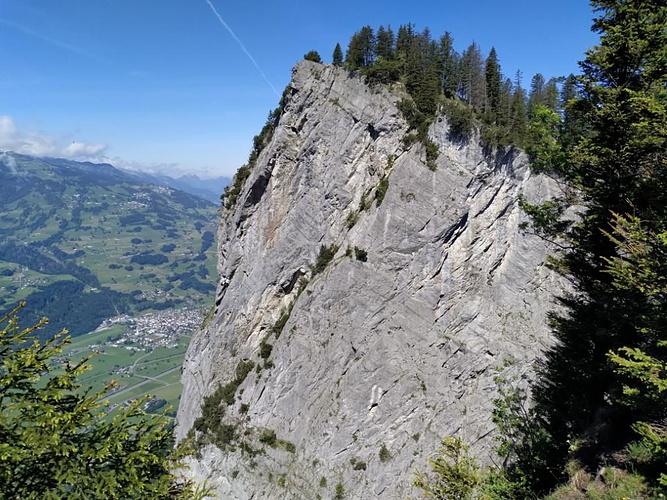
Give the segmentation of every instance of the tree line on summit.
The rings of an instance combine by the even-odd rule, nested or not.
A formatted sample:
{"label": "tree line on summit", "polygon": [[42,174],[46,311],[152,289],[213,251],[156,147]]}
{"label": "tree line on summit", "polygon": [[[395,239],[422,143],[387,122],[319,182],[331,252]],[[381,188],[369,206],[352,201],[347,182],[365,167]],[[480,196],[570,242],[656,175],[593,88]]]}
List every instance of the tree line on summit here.
{"label": "tree line on summit", "polygon": [[[426,149],[426,164],[433,170],[438,154],[437,147],[428,137],[427,131],[440,109],[444,111],[448,120],[452,137],[458,140],[466,140],[478,130],[482,141],[489,151],[499,148],[514,146],[528,150],[535,140],[528,126],[542,107],[562,114],[567,102],[577,96],[578,89],[574,75],[547,79],[540,73],[532,77],[528,94],[522,86],[522,75],[518,71],[513,80],[503,75],[495,47],[485,59],[478,44],[472,43],[462,54],[455,51],[453,38],[448,31],[436,41],[427,27],[419,33],[412,24],[401,25],[396,33],[389,27],[380,26],[376,31],[367,25],[351,36],[346,53],[337,43],[332,54],[332,64],[362,74],[369,85],[403,83],[409,97],[401,99],[397,104],[410,128],[403,140],[406,146],[420,141]],[[284,92],[279,106],[270,113],[262,130],[253,140],[253,147],[246,165],[241,166],[221,196],[224,206],[229,209],[233,207],[261,151],[269,142],[281,116],[287,98]],[[318,51],[312,50],[303,55],[305,60],[322,63],[322,59]]]}
{"label": "tree line on summit", "polygon": [[[518,71],[512,80],[502,73],[498,55],[493,47],[485,58],[478,44],[473,42],[461,54],[455,50],[453,36],[448,32],[435,39],[427,27],[419,33],[412,24],[401,25],[396,33],[389,27],[380,26],[376,31],[366,25],[351,37],[345,56],[340,44],[336,45],[332,57],[333,64],[363,74],[369,84],[402,82],[414,102],[415,112],[422,114],[421,121],[428,121],[435,115],[439,106],[443,106],[454,133],[467,137],[478,127],[485,145],[491,148],[513,145],[525,149],[529,144],[528,124],[534,117],[538,105],[561,111],[567,101],[575,97],[576,88],[574,75],[547,79],[539,73],[532,77],[528,95],[522,86],[522,74]],[[305,59],[317,61],[319,57],[315,51],[307,53]]]}

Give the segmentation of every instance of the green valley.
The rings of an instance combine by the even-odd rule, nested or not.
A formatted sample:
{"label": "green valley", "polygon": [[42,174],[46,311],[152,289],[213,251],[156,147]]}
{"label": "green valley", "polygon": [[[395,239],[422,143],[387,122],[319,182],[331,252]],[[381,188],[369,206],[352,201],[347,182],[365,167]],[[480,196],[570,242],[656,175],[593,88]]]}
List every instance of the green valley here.
{"label": "green valley", "polygon": [[131,174],[105,164],[82,163],[61,159],[39,158],[3,152],[0,164],[0,305],[8,310],[22,300],[28,304],[22,312],[22,320],[33,323],[43,316],[50,318],[51,329],[68,328],[74,337],[93,331],[105,320],[124,314],[134,315],[177,308],[209,308],[215,288],[215,227],[218,213],[215,205],[198,197],[168,187],[147,184]]}
{"label": "green valley", "polygon": [[174,417],[181,395],[180,369],[191,334],[202,322],[202,312],[196,309],[185,308],[148,313],[137,318],[124,315],[108,320],[96,331],[73,339],[64,349],[63,354],[54,360],[57,364],[66,360],[75,363],[90,356],[91,369],[80,377],[81,389],[97,392],[110,383],[114,384],[107,396],[111,410],[149,394],[151,398],[145,405],[148,412],[161,412],[171,407],[170,415]]}

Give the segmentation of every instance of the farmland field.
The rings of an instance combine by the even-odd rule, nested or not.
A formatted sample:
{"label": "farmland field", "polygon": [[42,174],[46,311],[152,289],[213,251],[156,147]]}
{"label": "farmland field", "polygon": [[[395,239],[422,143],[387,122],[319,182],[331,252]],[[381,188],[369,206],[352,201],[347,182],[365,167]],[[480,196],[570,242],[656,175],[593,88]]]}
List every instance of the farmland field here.
{"label": "farmland field", "polygon": [[127,403],[134,399],[141,398],[148,395],[153,399],[166,401],[159,411],[172,407],[170,415],[174,416],[179,403],[182,387],[180,381],[180,370],[190,338],[187,334],[173,339],[171,347],[147,345],[142,339],[134,340],[130,326],[117,324],[92,333],[74,338],[63,350],[63,357],[75,362],[91,356],[88,364],[92,367],[80,377],[82,391],[98,392],[112,382],[113,386],[105,396],[113,407]]}

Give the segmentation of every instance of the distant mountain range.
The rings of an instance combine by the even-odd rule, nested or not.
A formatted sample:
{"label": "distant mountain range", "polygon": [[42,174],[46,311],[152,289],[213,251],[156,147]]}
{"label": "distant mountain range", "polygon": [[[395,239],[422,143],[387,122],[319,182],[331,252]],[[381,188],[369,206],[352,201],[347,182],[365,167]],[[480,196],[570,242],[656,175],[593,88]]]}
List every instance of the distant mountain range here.
{"label": "distant mountain range", "polygon": [[220,197],[224,189],[232,180],[227,177],[219,177],[203,179],[191,174],[182,176],[175,178],[165,175],[125,171],[127,173],[134,176],[143,182],[169,187],[187,192],[201,197],[216,204],[220,204]]}
{"label": "distant mountain range", "polygon": [[[50,333],[66,327],[74,336],[93,330],[105,319],[123,313],[134,313],[188,305],[208,307],[215,289],[215,229],[218,217],[219,193],[216,203],[167,184],[169,178],[127,172],[106,164],[83,163],[62,159],[33,157],[0,151],[0,310],[8,310],[24,299],[29,304],[21,313],[22,323],[28,324],[46,316],[50,318]],[[196,185],[199,179],[188,177],[169,181],[201,191]],[[218,189],[213,181],[206,181],[213,190]]]}

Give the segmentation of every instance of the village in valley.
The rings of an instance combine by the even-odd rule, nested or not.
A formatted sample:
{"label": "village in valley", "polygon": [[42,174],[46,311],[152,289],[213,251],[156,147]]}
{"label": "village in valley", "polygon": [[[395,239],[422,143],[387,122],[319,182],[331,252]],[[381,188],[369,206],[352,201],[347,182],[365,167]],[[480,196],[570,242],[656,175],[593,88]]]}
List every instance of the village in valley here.
{"label": "village in valley", "polygon": [[196,328],[200,325],[203,319],[203,313],[197,309],[184,308],[159,311],[136,317],[125,315],[117,316],[104,321],[97,331],[108,329],[118,325],[124,325],[128,328],[125,333],[114,336],[105,343],[118,347],[124,347],[137,350],[144,350],[159,347],[165,347],[170,348],[177,347],[179,338],[185,335],[191,335]]}
{"label": "village in valley", "polygon": [[180,370],[191,336],[203,322],[204,312],[199,308],[184,308],[151,312],[140,316],[120,315],[107,319],[94,332],[73,338],[62,354],[56,358],[56,362],[68,361],[73,362],[89,357],[90,368],[81,379],[83,390],[91,389],[95,391],[108,387],[105,397],[109,399],[109,411],[125,405],[133,400],[148,397],[143,407],[145,411],[156,412],[170,409],[168,416],[175,416],[181,394]]}

